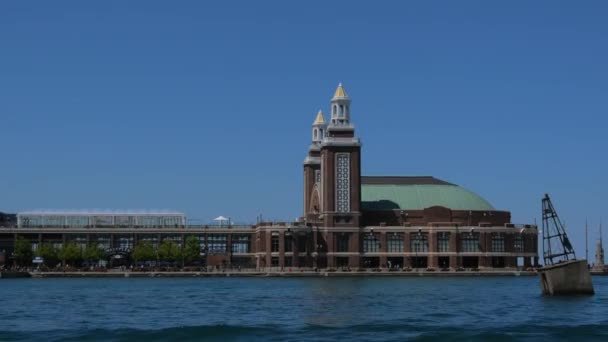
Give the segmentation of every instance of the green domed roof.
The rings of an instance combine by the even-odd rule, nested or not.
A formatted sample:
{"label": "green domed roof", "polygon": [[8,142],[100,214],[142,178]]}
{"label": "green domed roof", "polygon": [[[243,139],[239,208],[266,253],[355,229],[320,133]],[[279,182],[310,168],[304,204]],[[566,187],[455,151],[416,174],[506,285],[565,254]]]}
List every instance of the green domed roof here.
{"label": "green domed roof", "polygon": [[440,206],[455,210],[496,210],[490,203],[478,195],[461,187],[432,177],[362,177],[361,196],[363,210],[391,210],[395,209],[410,210],[421,210],[429,207]]}

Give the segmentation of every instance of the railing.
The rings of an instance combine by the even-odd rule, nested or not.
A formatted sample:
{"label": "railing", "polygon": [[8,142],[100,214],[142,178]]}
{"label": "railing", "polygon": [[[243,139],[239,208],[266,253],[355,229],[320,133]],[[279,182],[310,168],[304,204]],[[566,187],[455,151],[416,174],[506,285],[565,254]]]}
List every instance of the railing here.
{"label": "railing", "polygon": [[[257,224],[236,224],[226,225],[222,224],[196,225],[192,224],[184,225],[92,225],[74,226],[68,225],[30,225],[26,226],[10,225],[0,226],[0,230],[5,229],[181,229],[185,230],[192,229],[207,229],[211,230],[228,229],[243,230],[254,229],[259,226],[270,227],[306,227],[305,223],[297,222],[261,222]],[[418,226],[410,226],[406,227],[400,226],[388,226],[384,227],[378,226],[361,227],[366,231],[373,231],[374,228],[382,229],[391,228],[397,228],[420,229],[425,231],[429,229],[429,225],[422,225]],[[537,229],[537,225],[525,224],[514,224],[508,223],[503,226],[491,226],[496,227],[512,228],[518,230],[527,229]],[[462,230],[479,227],[480,226],[462,225],[455,225],[443,225],[431,226],[434,228],[454,228]]]}
{"label": "railing", "polygon": [[0,226],[0,229],[53,229],[118,229],[122,228],[129,229],[210,229],[253,229],[259,226],[288,227],[301,227],[305,224],[301,222],[288,222],[284,221],[278,222],[266,221],[255,224],[206,224],[166,225],[85,225],[23,225],[12,224]]}
{"label": "railing", "polygon": [[508,223],[504,225],[508,228],[521,229],[537,229],[537,226],[532,224],[518,224]]}

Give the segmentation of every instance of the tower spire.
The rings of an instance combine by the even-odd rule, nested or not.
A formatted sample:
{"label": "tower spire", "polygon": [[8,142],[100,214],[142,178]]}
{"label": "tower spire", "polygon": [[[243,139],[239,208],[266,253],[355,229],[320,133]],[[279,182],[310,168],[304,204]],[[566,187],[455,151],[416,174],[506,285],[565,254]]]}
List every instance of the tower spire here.
{"label": "tower spire", "polygon": [[594,271],[603,272],[604,272],[604,254],[602,236],[602,222],[600,218],[600,222],[599,231],[600,235],[599,239],[597,243],[596,252],[596,258],[593,269]]}
{"label": "tower spire", "polygon": [[331,121],[330,126],[334,127],[343,126],[341,127],[347,126],[346,127],[350,126],[350,105],[351,101],[341,83],[340,82],[337,88],[331,101]]}
{"label": "tower spire", "polygon": [[327,124],[323,115],[322,110],[319,110],[315,119],[312,126],[312,142],[315,143],[321,143],[326,133]]}
{"label": "tower spire", "polygon": [[339,98],[348,98],[348,96],[341,82],[340,82],[334,94],[334,99]]}
{"label": "tower spire", "polygon": [[323,115],[322,110],[319,110],[316,117],[315,121],[314,121],[313,125],[324,124],[325,124],[325,119]]}

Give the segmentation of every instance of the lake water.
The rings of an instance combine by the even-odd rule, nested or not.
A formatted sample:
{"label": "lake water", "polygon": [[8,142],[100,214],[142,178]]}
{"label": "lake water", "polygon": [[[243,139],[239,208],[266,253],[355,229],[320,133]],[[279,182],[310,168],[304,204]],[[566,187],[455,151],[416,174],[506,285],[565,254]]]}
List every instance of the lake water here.
{"label": "lake water", "polygon": [[142,341],[193,340],[249,341],[324,340],[401,341],[408,339],[421,340],[518,340],[537,341],[608,340],[608,277],[593,277],[597,295],[590,297],[556,298],[541,297],[537,277],[472,277],[438,278],[426,277],[378,278],[232,278],[68,279],[0,279],[0,340]]}

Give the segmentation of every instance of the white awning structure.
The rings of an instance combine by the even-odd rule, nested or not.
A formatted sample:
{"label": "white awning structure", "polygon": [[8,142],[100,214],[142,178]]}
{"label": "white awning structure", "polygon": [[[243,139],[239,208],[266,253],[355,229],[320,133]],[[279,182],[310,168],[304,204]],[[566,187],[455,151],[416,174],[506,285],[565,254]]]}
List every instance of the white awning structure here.
{"label": "white awning structure", "polygon": [[223,226],[221,225],[227,222],[229,226],[230,224],[230,219],[223,216],[219,216],[215,218],[214,221],[218,221],[220,226]]}

